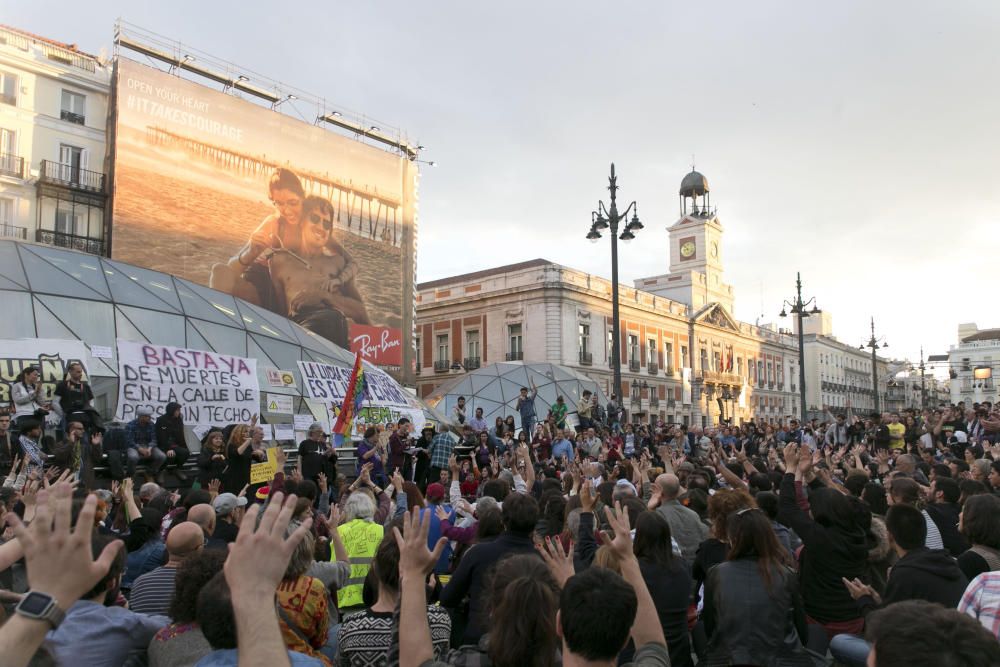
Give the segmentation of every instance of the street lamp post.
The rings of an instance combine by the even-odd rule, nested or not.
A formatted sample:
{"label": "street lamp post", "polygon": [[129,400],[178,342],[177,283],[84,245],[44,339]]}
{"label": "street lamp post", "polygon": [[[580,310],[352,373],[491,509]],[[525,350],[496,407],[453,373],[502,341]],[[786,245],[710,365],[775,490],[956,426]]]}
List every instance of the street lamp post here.
{"label": "street lamp post", "polygon": [[[799,362],[799,380],[801,423],[805,424],[808,420],[807,415],[805,372],[803,319],[821,312],[816,305],[815,296],[803,302],[801,275],[797,271],[796,288],[796,298],[791,302],[784,300],[782,310],[779,314],[780,317],[788,317],[784,306],[789,307],[791,311],[797,318],[798,344],[800,357]],[[806,312],[806,308],[812,303],[812,309]]]}
{"label": "street lamp post", "polygon": [[921,408],[922,412],[926,407],[925,373],[924,353],[921,345],[920,352],[920,362],[919,366],[920,374],[920,380]]}
{"label": "street lamp post", "polygon": [[878,388],[877,353],[877,349],[889,347],[883,337],[875,337],[874,320],[872,316],[871,321],[871,335],[869,341],[859,346],[859,349],[864,350],[866,347],[871,349],[872,363],[872,376],[874,399],[874,412],[880,413],[880,404]]}
{"label": "street lamp post", "polygon": [[[635,201],[631,202],[623,212],[619,212],[616,201],[617,185],[614,165],[612,162],[609,176],[610,205],[605,208],[604,201],[599,201],[598,209],[592,212],[592,225],[586,238],[595,243],[602,237],[601,230],[610,229],[611,243],[613,320],[612,335],[613,375],[614,387],[613,394],[623,396],[621,389],[621,362],[619,302],[618,256],[617,241],[628,242],[635,238],[634,233],[644,228],[637,216],[637,205]],[[631,211],[632,217],[620,235],[618,234],[619,224],[627,219]]]}

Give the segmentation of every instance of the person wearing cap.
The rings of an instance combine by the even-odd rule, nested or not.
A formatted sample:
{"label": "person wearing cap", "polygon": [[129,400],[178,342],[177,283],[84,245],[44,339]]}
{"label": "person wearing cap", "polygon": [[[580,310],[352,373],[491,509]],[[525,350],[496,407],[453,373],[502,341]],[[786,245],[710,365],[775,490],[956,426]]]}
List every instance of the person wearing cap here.
{"label": "person wearing cap", "polygon": [[[436,481],[427,486],[425,496],[426,508],[421,510],[421,515],[428,512],[430,516],[430,527],[428,535],[428,548],[433,549],[442,534],[441,520],[436,509],[440,508],[446,512],[447,516],[446,520],[453,523],[455,518],[455,513],[451,506],[444,502],[446,494],[444,485]],[[443,550],[433,570],[434,574],[445,574],[449,571],[452,549],[450,541]]]}
{"label": "person wearing cap", "polygon": [[145,464],[153,475],[157,476],[166,460],[166,454],[156,446],[156,440],[155,427],[152,419],[153,409],[144,406],[137,409],[137,417],[126,424],[125,431],[125,437],[127,449],[127,473],[129,477],[134,477],[137,464],[141,462]]}
{"label": "person wearing cap", "polygon": [[336,477],[337,455],[335,448],[331,446],[320,422],[313,422],[308,429],[307,438],[299,443],[298,451],[302,474],[303,478],[310,480],[319,485],[319,475],[323,473],[332,487]]}
{"label": "person wearing cap", "polygon": [[229,544],[235,542],[239,529],[239,525],[242,519],[244,509],[249,501],[245,496],[237,496],[232,493],[227,492],[219,494],[214,500],[212,506],[216,514],[216,525],[211,537]]}

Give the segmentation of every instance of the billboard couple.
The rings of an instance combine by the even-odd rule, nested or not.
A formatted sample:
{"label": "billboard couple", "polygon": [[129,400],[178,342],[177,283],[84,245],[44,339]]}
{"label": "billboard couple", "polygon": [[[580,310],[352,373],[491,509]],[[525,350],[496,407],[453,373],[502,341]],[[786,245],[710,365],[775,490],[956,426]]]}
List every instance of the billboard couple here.
{"label": "billboard couple", "polygon": [[214,264],[208,285],[284,316],[342,347],[349,348],[349,324],[371,324],[363,299],[355,284],[358,265],[334,236],[334,208],[328,200],[317,196],[307,196],[299,179],[291,170],[279,168],[272,175],[268,184],[270,199],[277,210],[263,220],[240,251],[226,263]]}

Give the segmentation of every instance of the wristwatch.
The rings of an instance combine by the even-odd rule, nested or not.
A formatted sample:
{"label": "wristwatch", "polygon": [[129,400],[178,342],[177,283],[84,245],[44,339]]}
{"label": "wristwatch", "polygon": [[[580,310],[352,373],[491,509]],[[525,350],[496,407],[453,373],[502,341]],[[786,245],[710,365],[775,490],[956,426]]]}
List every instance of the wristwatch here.
{"label": "wristwatch", "polygon": [[15,608],[16,612],[31,619],[48,621],[53,628],[59,627],[66,614],[58,605],[55,599],[50,595],[36,591],[30,591],[19,601]]}

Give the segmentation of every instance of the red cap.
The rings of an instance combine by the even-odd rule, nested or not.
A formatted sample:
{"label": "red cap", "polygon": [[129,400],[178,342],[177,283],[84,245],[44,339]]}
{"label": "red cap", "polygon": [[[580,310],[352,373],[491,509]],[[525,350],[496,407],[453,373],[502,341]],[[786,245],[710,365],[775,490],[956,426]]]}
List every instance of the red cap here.
{"label": "red cap", "polygon": [[432,483],[427,486],[426,495],[427,500],[431,501],[435,501],[443,499],[445,494],[445,488],[439,483]]}

